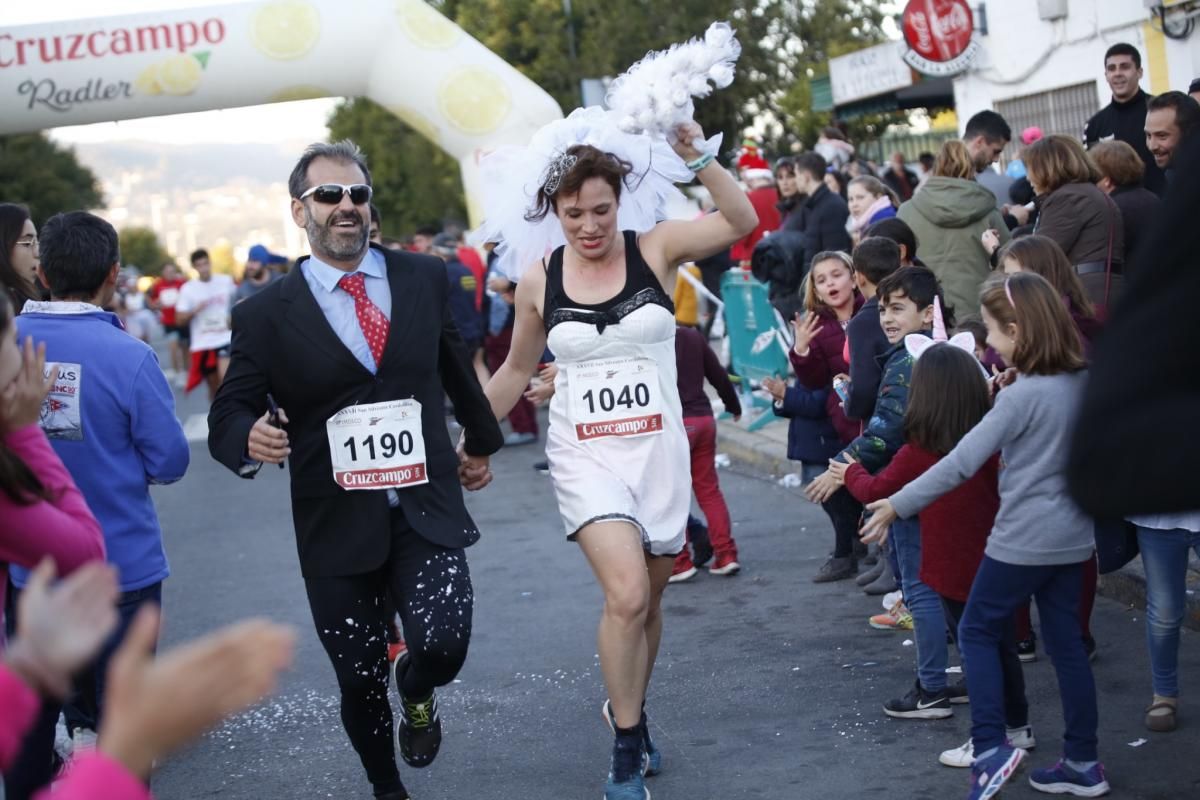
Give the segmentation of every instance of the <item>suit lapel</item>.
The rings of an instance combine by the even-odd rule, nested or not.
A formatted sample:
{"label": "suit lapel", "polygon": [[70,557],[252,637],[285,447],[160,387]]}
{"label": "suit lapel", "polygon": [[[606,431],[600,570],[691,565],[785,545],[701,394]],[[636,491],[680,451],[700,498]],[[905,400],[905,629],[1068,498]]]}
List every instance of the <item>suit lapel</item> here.
{"label": "suit lapel", "polygon": [[[418,257],[383,249],[392,302],[388,341],[385,347],[383,358],[384,365],[403,349],[403,342],[416,314],[423,304],[429,302],[424,296],[425,282],[418,279],[416,271],[420,267],[414,263]],[[437,314],[440,318],[441,309],[436,309]]]}
{"label": "suit lapel", "polygon": [[365,372],[364,368],[355,356],[341,341],[333,330],[313,295],[302,273],[301,264],[297,263],[295,267],[285,276],[281,294],[288,306],[285,315],[289,323],[305,338],[327,356],[347,367]]}

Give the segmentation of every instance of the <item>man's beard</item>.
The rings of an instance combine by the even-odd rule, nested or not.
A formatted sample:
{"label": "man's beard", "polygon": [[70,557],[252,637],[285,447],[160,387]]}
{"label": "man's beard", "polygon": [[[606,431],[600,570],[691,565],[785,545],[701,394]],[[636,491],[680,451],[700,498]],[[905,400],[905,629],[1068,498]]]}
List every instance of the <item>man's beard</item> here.
{"label": "man's beard", "polygon": [[[368,246],[369,228],[363,224],[362,219],[357,212],[334,214],[329,217],[324,225],[317,223],[310,212],[306,209],[306,221],[305,228],[312,250],[319,255],[326,255],[335,260],[342,261],[351,261],[361,256]],[[337,235],[333,227],[338,221],[352,218],[359,226],[359,234],[355,240],[351,241]]]}

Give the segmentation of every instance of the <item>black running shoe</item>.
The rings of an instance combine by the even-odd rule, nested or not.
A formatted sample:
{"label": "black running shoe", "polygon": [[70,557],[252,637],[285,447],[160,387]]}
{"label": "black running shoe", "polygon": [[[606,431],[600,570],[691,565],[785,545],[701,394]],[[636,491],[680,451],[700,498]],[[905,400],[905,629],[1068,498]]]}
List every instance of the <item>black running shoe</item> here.
{"label": "black running shoe", "polygon": [[1030,638],[1018,641],[1016,646],[1019,659],[1022,663],[1029,663],[1037,661],[1036,640],[1032,635]]}
{"label": "black running shoe", "polygon": [[396,745],[405,763],[414,768],[422,768],[431,764],[437,756],[442,739],[442,734],[435,691],[422,701],[413,701],[404,696],[400,688],[404,673],[409,665],[409,654],[407,650],[397,658],[397,690],[400,696],[401,716],[396,725]]}
{"label": "black running shoe", "polygon": [[696,518],[689,516],[687,532],[692,548],[692,563],[698,568],[704,567],[711,559],[714,553],[709,536],[708,528]]}
{"label": "black running shoe", "polygon": [[902,698],[889,700],[884,705],[885,714],[897,718],[930,720],[947,718],[953,715],[948,692],[944,689],[939,692],[931,694],[925,691],[918,680],[911,691]]}
{"label": "black running shoe", "polygon": [[950,704],[966,704],[970,702],[965,681],[961,679],[956,682],[948,684],[946,690]]}

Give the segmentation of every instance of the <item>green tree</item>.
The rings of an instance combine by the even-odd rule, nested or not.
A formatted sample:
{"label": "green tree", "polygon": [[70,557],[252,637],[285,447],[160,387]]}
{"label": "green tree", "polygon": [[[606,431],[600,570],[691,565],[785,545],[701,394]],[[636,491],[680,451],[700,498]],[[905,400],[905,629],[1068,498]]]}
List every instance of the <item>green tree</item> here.
{"label": "green tree", "polygon": [[95,175],[77,160],[73,150],[61,147],[41,133],[0,136],[0,201],[26,204],[36,224],[40,225],[49,217],[59,212],[95,208],[102,204],[102,196]]}
{"label": "green tree", "polygon": [[425,225],[439,226],[446,221],[463,221],[467,218],[458,163],[421,135],[378,104],[364,98],[347,99],[334,110],[329,119],[330,140],[351,139],[366,152],[375,190],[373,201],[381,211],[383,235],[397,236]]}
{"label": "green tree", "polygon": [[135,226],[122,229],[119,233],[119,241],[122,266],[136,266],[144,275],[160,275],[162,266],[167,262],[173,261],[173,257],[161,245],[154,231],[148,228]]}

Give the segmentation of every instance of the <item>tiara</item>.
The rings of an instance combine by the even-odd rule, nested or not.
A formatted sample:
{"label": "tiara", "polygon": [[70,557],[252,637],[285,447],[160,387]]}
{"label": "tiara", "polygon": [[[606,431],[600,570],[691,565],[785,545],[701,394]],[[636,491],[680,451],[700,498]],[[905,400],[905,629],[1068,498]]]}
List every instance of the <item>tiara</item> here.
{"label": "tiara", "polygon": [[564,177],[577,162],[579,158],[572,154],[563,153],[553,158],[548,165],[544,174],[543,191],[545,195],[552,196],[556,193]]}

